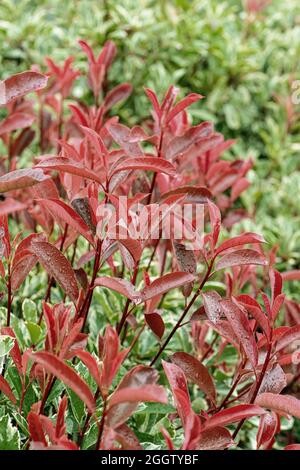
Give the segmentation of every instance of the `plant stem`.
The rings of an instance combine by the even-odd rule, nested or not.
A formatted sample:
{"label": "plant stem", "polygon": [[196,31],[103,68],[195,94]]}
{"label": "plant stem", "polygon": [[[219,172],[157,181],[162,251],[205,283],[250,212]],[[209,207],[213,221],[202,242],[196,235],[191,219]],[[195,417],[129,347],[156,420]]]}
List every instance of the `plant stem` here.
{"label": "plant stem", "polygon": [[209,266],[205,276],[200,284],[200,285],[196,292],[189,303],[185,308],[181,316],[175,325],[167,338],[160,348],[158,352],[152,361],[151,360],[150,366],[153,366],[164,350],[174,335],[181,325],[182,322],[198,297],[203,287],[207,281],[210,275],[213,265],[213,261],[212,261]]}
{"label": "plant stem", "polygon": [[103,405],[103,410],[102,417],[100,423],[99,429],[98,436],[96,444],[95,450],[99,450],[100,444],[101,446],[101,441],[103,433],[105,422],[106,416],[107,400],[105,397]]}
{"label": "plant stem", "polygon": [[[254,403],[256,398],[258,394],[268,366],[271,354],[272,348],[272,334],[271,336],[267,353],[263,366],[261,373],[258,380],[256,384],[256,386],[249,403],[252,404]],[[239,423],[235,431],[232,436],[232,439],[236,439],[235,438],[243,425],[245,421],[245,419],[244,419],[239,422]]]}
{"label": "plant stem", "polygon": [[7,308],[7,327],[9,327],[10,326],[11,316],[12,296],[11,279],[10,263],[8,263],[8,274],[7,291],[8,295]]}

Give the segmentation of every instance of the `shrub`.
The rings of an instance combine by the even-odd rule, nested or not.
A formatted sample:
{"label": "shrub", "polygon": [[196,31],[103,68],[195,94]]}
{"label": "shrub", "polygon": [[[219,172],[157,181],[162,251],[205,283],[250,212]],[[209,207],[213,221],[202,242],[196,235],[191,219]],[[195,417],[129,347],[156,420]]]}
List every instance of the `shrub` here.
{"label": "shrub", "polygon": [[[45,75],[36,69],[12,76],[0,83],[0,105],[6,107],[7,115],[0,123],[1,137],[7,151],[0,164],[8,170],[0,179],[1,203],[1,249],[3,257],[0,266],[6,306],[1,312],[1,389],[0,448],[63,449],[138,449],[142,448],[221,449],[238,445],[244,423],[256,436],[256,447],[266,449],[291,443],[275,441],[287,414],[300,419],[300,402],[292,393],[298,377],[297,342],[300,336],[298,303],[284,298],[282,282],[300,279],[298,270],[281,275],[275,268],[276,249],[265,250],[263,237],[251,232],[228,237],[221,227],[231,228],[246,215],[238,197],[249,185],[246,177],[252,161],[223,158],[223,154],[233,143],[214,131],[213,123],[206,121],[192,126],[186,109],[203,98],[195,92],[178,101],[178,90],[171,85],[161,102],[150,88],[144,89],[149,101],[151,118],[130,128],[120,123],[117,116],[110,114],[111,108],[131,94],[131,84],[123,83],[113,88],[109,86],[108,73],[116,52],[115,44],[109,40],[97,57],[85,40],[79,42],[88,59],[87,78],[94,101],[89,105],[72,97],[71,91],[78,74],[69,57],[61,67],[49,58]],[[164,221],[170,210],[186,203],[204,208],[205,233],[201,237],[202,245],[190,245],[186,236],[163,238]],[[18,167],[35,138],[42,154],[34,157],[31,168]],[[138,201],[144,209],[138,220],[141,226],[135,235],[134,215],[131,210]],[[155,203],[163,213],[152,221],[150,233],[143,232]],[[187,227],[199,229],[194,211]],[[106,211],[107,202],[114,206],[116,219]],[[129,209],[125,216],[132,224],[124,226],[124,200]],[[37,94],[34,102],[24,97],[30,92]],[[251,439],[245,435],[243,445],[252,447]],[[175,214],[172,223],[177,228],[180,219]],[[33,292],[32,300],[19,301]]]}

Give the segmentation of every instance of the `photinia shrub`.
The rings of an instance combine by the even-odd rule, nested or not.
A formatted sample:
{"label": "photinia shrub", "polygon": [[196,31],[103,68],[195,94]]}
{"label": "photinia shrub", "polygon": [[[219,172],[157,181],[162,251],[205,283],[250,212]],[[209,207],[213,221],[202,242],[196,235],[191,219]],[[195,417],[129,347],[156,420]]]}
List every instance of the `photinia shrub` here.
{"label": "photinia shrub", "polygon": [[[45,449],[143,449],[154,444],[163,449],[220,450],[238,446],[244,427],[255,432],[257,449],[269,449],[278,446],[282,423],[288,417],[300,418],[300,402],[293,392],[299,376],[300,305],[283,294],[283,282],[300,280],[298,270],[281,274],[275,268],[276,248],[270,250],[262,236],[253,232],[230,236],[231,227],[247,216],[238,196],[248,188],[247,172],[252,166],[251,160],[229,160],[226,151],[235,141],[225,141],[210,121],[192,125],[187,114],[188,107],[202,100],[202,95],[192,93],[179,100],[177,87],[170,87],[161,101],[149,87],[144,90],[149,100],[149,119],[131,128],[120,122],[113,109],[130,95],[132,88],[127,82],[111,89],[108,80],[109,70],[116,53],[116,46],[109,40],[97,57],[85,41],[78,41],[87,57],[87,83],[90,89],[89,105],[73,97],[71,88],[80,73],[73,68],[71,56],[61,66],[46,58],[47,69],[43,74],[36,68],[8,78],[0,83],[0,104],[7,112],[0,124],[0,135],[5,154],[1,156],[0,200],[0,272],[3,285],[0,342],[0,448]],[[48,277],[39,294],[21,302],[32,279],[39,277],[45,282],[44,272]],[[287,449],[297,448],[297,443],[283,441]],[[26,95],[33,92],[36,98],[31,101]]]}

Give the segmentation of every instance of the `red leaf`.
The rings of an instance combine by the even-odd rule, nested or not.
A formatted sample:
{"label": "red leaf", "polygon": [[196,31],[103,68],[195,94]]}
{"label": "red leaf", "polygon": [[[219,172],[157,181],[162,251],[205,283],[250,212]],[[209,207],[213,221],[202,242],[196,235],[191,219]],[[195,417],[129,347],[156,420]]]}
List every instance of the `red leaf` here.
{"label": "red leaf", "polygon": [[266,413],[264,409],[259,406],[251,404],[240,404],[242,405],[237,405],[227,409],[218,412],[207,420],[204,425],[204,429],[211,429],[216,427],[223,426],[240,421],[240,420],[262,415]]}
{"label": "red leaf", "polygon": [[1,193],[17,189],[21,189],[35,185],[50,177],[45,175],[40,169],[21,169],[19,170],[15,170],[8,173],[0,177],[0,193]]}
{"label": "red leaf", "polygon": [[6,380],[1,374],[0,377],[0,391],[6,395],[13,404],[16,404],[16,398],[9,384]]}
{"label": "red leaf", "polygon": [[88,369],[91,375],[94,379],[99,387],[101,387],[100,380],[100,375],[99,368],[98,364],[96,360],[89,352],[82,350],[78,350],[77,352],[76,350],[76,355],[85,365]]}
{"label": "red leaf", "polygon": [[[123,378],[116,390],[111,397],[113,400],[114,395],[118,393],[121,389],[134,389],[147,386],[156,383],[158,378],[158,374],[155,370],[145,366],[139,366],[135,367],[128,372]],[[131,415],[137,407],[137,402],[126,402],[110,407],[107,414],[107,418],[106,422],[108,426],[115,428],[125,422]]]}
{"label": "red leaf", "polygon": [[7,133],[9,133],[18,129],[27,128],[25,127],[30,127],[34,120],[34,116],[27,114],[23,112],[16,112],[9,116],[0,123],[0,135]]}
{"label": "red leaf", "polygon": [[296,326],[291,327],[279,338],[276,346],[276,350],[277,352],[283,349],[288,346],[292,345],[293,342],[299,340],[300,338],[300,324],[294,325]]}
{"label": "red leaf", "polygon": [[35,362],[42,366],[47,372],[53,375],[64,383],[68,387],[72,389],[78,396],[87,406],[90,412],[94,413],[95,407],[95,401],[92,393],[88,386],[74,370],[60,359],[51,353],[49,352],[40,352],[32,353],[28,353],[30,359]]}
{"label": "red leaf", "polygon": [[176,195],[180,195],[185,196],[182,202],[188,202],[193,203],[204,204],[208,202],[212,198],[212,194],[207,188],[198,186],[181,186],[169,191],[168,191],[161,196],[161,203],[167,199],[172,196]]}
{"label": "red leaf", "polygon": [[30,71],[24,71],[26,72],[19,73],[12,76],[3,81],[0,82],[0,106],[6,105],[13,100],[22,96],[30,92],[39,90],[43,88],[47,85],[47,77],[38,72]]}
{"label": "red leaf", "polygon": [[222,318],[223,314],[223,313],[220,302],[222,298],[217,292],[213,291],[209,291],[201,294],[202,295],[205,312],[208,318],[213,324],[217,324],[220,319]]}
{"label": "red leaf", "polygon": [[271,269],[269,275],[270,275],[270,279],[272,292],[272,304],[273,304],[276,298],[276,297],[280,295],[282,291],[282,286],[283,282],[282,275],[277,271],[273,269]]}
{"label": "red leaf", "polygon": [[234,444],[234,441],[232,440],[230,432],[226,428],[220,427],[215,427],[212,429],[203,430],[200,434],[196,446],[197,450],[223,450]]}
{"label": "red leaf", "polygon": [[183,135],[175,137],[168,145],[165,156],[167,160],[173,159],[180,154],[184,153],[186,151],[194,144],[200,140],[209,137],[213,132],[213,124],[210,122],[203,122],[197,126],[191,127],[186,131]]}
{"label": "red leaf", "polygon": [[56,281],[60,284],[63,289],[73,302],[76,303],[79,293],[75,274],[70,263],[64,255],[53,245],[47,242],[33,241],[31,246],[34,254],[35,254],[50,276],[54,277]]}
{"label": "red leaf", "polygon": [[260,235],[253,233],[245,233],[243,234],[225,241],[216,249],[215,256],[216,256],[220,253],[228,249],[236,247],[236,246],[255,243],[265,243],[265,242],[264,238]]}
{"label": "red leaf", "polygon": [[[183,244],[173,241],[173,245],[176,257],[179,270],[196,276],[197,268],[197,264],[195,256],[193,250],[187,250]],[[186,298],[191,294],[193,287],[193,282],[188,285],[184,286],[183,292]]]}
{"label": "red leaf", "polygon": [[161,339],[164,333],[165,329],[165,325],[163,320],[159,314],[155,312],[151,313],[145,314],[145,318],[146,322],[155,335],[160,339]]}
{"label": "red leaf", "polygon": [[110,176],[113,176],[115,173],[126,170],[147,170],[167,174],[171,176],[176,176],[176,168],[168,161],[161,158],[153,157],[144,157],[137,157],[129,158],[124,160],[114,168]]}
{"label": "red leaf", "polygon": [[[190,400],[189,393],[186,380],[185,375],[182,369],[175,364],[172,364],[162,360],[162,363],[165,373],[170,384],[171,388],[175,401],[177,410],[181,420],[183,424],[185,424],[189,413],[192,411]],[[178,391],[184,395],[182,400],[180,394],[175,393]]]}
{"label": "red leaf", "polygon": [[246,354],[254,369],[256,367],[258,359],[258,353],[257,346],[255,340],[249,321],[245,312],[234,303],[230,301],[221,301],[221,306],[228,320],[231,325],[233,330],[240,342]]}
{"label": "red leaf", "polygon": [[260,265],[264,266],[267,265],[267,262],[264,256],[263,256],[258,252],[254,250],[248,249],[244,249],[236,251],[226,254],[222,257],[219,260],[216,264],[216,270],[219,270],[235,266],[250,265]]}
{"label": "red leaf", "polygon": [[183,352],[177,352],[171,356],[171,361],[182,369],[187,379],[195,383],[214,403],[216,399],[216,392],[214,384],[212,379],[206,367],[197,359],[191,355],[187,353]]}
{"label": "red leaf", "polygon": [[6,216],[12,213],[21,211],[26,209],[27,207],[26,205],[20,202],[15,200],[16,199],[6,197],[4,201],[0,201],[0,217]]}
{"label": "red leaf", "polygon": [[11,357],[18,371],[20,376],[22,377],[23,373],[22,361],[22,357],[20,349],[14,332],[12,328],[10,327],[4,327],[2,328],[1,329],[1,334],[10,336],[10,337],[14,338],[14,345],[12,349],[10,350],[9,354]]}
{"label": "red leaf", "polygon": [[165,390],[162,386],[149,384],[143,387],[133,387],[122,388],[115,392],[112,396],[109,402],[110,407],[126,402],[126,403],[133,402],[135,403],[140,402],[158,402],[166,404],[168,402]]}
{"label": "red leaf", "polygon": [[90,179],[100,184],[103,183],[102,182],[98,175],[93,171],[88,169],[80,163],[74,160],[68,158],[62,157],[52,157],[46,158],[41,160],[36,166],[36,168],[42,168],[48,170],[55,170],[64,172],[85,178]]}
{"label": "red leaf", "polygon": [[266,414],[261,416],[260,421],[259,427],[257,435],[257,449],[258,449],[262,446],[268,446],[271,442],[275,435],[278,427],[278,418],[276,414],[274,413],[268,413]]}
{"label": "red leaf", "polygon": [[300,418],[300,400],[292,396],[288,395],[282,395],[271,393],[262,393],[256,398],[255,403],[260,406],[267,408],[274,411],[274,412],[279,413],[285,415],[291,415]]}
{"label": "red leaf", "polygon": [[128,298],[138,304],[141,300],[139,293],[136,291],[134,286],[128,280],[118,278],[102,276],[95,279],[94,286],[100,286],[105,287],[116,291]]}
{"label": "red leaf", "polygon": [[286,451],[298,451],[296,450],[300,451],[300,444],[291,444],[287,446],[283,449]]}
{"label": "red leaf", "polygon": [[157,116],[158,120],[160,120],[161,116],[161,110],[160,105],[158,101],[157,97],[154,91],[149,88],[144,88],[145,92],[147,95],[152,104],[154,110]]}
{"label": "red leaf", "polygon": [[[91,236],[90,229],[80,216],[70,207],[64,202],[60,200],[56,199],[39,199],[36,201],[43,206],[47,208],[54,218],[60,222],[60,219],[65,223],[69,225],[77,231],[93,245],[94,243],[93,237]],[[59,224],[62,225],[64,229],[64,224]]]}
{"label": "red leaf", "polygon": [[172,272],[174,273],[169,273],[153,281],[150,285],[145,287],[141,293],[142,299],[144,301],[151,299],[154,297],[161,295],[170,290],[176,288],[180,287],[192,281],[196,278],[194,276],[188,273],[180,272]]}
{"label": "red leaf", "polygon": [[46,447],[47,447],[47,443],[39,415],[34,412],[30,411],[27,416],[28,428],[32,441],[41,443]]}
{"label": "red leaf", "polygon": [[291,270],[293,271],[289,271],[281,273],[281,274],[283,281],[295,281],[300,280],[300,270]]}
{"label": "red leaf", "polygon": [[176,104],[170,112],[167,117],[167,123],[169,123],[174,117],[192,104],[204,98],[201,94],[191,93]]}
{"label": "red leaf", "polygon": [[117,103],[121,101],[126,99],[131,93],[132,91],[132,87],[129,83],[124,83],[119,85],[114,88],[109,92],[107,94],[104,100],[104,105],[105,111],[109,110],[111,108]]}
{"label": "red leaf", "polygon": [[265,333],[268,339],[270,335],[270,326],[269,321],[267,317],[261,308],[257,301],[248,295],[244,294],[241,295],[237,297],[237,301],[241,304],[246,308],[248,312],[250,312]]}

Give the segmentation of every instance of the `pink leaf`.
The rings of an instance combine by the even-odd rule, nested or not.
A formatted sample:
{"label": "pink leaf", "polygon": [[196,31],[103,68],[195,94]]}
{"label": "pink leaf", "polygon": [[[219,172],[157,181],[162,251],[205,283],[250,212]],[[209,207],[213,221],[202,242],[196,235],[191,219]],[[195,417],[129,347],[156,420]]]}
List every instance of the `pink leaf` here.
{"label": "pink leaf", "polygon": [[279,338],[276,346],[276,350],[277,352],[283,349],[288,346],[292,345],[293,342],[299,340],[300,338],[300,324],[295,325],[295,326],[288,328],[288,330]]}
{"label": "pink leaf", "polygon": [[93,171],[88,169],[80,163],[74,160],[68,158],[62,157],[52,157],[46,158],[41,160],[36,166],[36,168],[40,168],[48,170],[55,170],[59,171],[64,172],[85,178],[90,179],[100,184],[102,183],[101,178]]}
{"label": "pink leaf", "polygon": [[134,158],[125,159],[113,169],[111,176],[118,172],[126,170],[147,170],[167,174],[171,176],[176,176],[176,168],[168,161],[161,158],[153,157],[132,157]]}
{"label": "pink leaf", "polygon": [[0,82],[0,106],[6,105],[13,100],[22,96],[30,92],[39,90],[43,88],[47,85],[47,77],[38,72],[30,71],[24,71],[26,72],[19,73],[10,77],[5,80]]}
{"label": "pink leaf", "polygon": [[7,133],[9,133],[18,129],[27,128],[25,127],[30,127],[34,120],[34,116],[27,114],[23,112],[17,112],[10,115],[0,123],[0,135]]}
{"label": "pink leaf", "polygon": [[202,293],[203,302],[204,306],[205,312],[208,318],[213,324],[217,324],[218,322],[222,317],[223,313],[220,302],[222,298],[217,292],[213,291],[209,291],[209,292]]}
{"label": "pink leaf", "polygon": [[110,407],[126,402],[126,403],[133,402],[135,403],[140,402],[159,402],[164,404],[168,403],[166,393],[162,386],[149,384],[148,386],[133,388],[129,387],[120,389],[113,394],[109,402]]}
{"label": "pink leaf", "polygon": [[44,180],[50,177],[45,175],[40,169],[21,169],[19,170],[15,170],[8,173],[0,177],[0,193],[1,193],[17,189],[21,189],[29,187],[37,184]]}
{"label": "pink leaf", "polygon": [[131,93],[132,91],[132,87],[129,83],[124,83],[119,85],[114,88],[109,92],[107,94],[104,101],[104,107],[106,111],[113,107],[116,104],[121,101],[126,99]]}
{"label": "pink leaf", "polygon": [[292,396],[288,395],[282,395],[271,393],[262,393],[256,398],[255,403],[260,406],[267,408],[274,411],[274,412],[279,413],[285,415],[291,415],[300,418],[300,400]]}
{"label": "pink leaf", "polygon": [[102,276],[95,279],[94,286],[102,286],[116,291],[133,301],[137,303],[141,301],[139,293],[136,291],[134,286],[128,280],[118,278]]}

